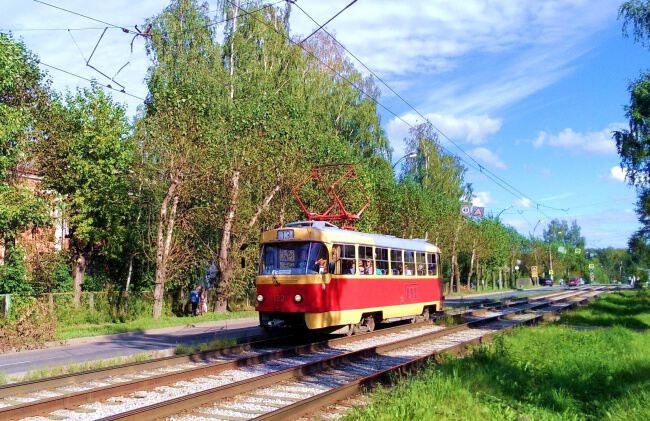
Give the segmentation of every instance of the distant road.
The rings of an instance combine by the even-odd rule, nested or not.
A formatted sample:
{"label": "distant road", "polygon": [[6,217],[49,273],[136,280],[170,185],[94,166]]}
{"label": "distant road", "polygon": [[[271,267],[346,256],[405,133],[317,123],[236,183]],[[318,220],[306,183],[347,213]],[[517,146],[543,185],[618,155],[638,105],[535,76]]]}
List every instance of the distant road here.
{"label": "distant road", "polygon": [[456,296],[447,298],[445,301],[445,306],[452,307],[460,307],[475,304],[485,300],[499,300],[508,297],[524,297],[544,294],[564,289],[566,287],[558,286],[554,286],[552,287],[544,287],[518,291],[520,290],[512,290],[504,292],[495,293],[479,294],[466,295],[461,297]]}

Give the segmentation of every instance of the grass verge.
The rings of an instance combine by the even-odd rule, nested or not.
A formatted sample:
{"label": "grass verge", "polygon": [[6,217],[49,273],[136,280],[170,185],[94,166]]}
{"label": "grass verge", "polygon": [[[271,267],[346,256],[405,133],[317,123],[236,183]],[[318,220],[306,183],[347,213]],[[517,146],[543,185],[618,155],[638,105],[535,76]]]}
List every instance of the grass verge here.
{"label": "grass verge", "polygon": [[191,344],[178,344],[175,349],[175,355],[187,354],[212,350],[224,348],[233,346],[237,344],[237,340],[233,338],[218,338],[205,343]]}
{"label": "grass verge", "polygon": [[[391,389],[380,389],[367,408],[356,410],[345,417],[346,421],[439,419],[446,420],[650,420],[650,357],[647,352],[650,346],[650,334],[618,326],[601,329],[580,331],[561,325],[546,325],[533,328],[521,328],[509,335],[499,335],[492,344],[477,347],[464,358],[447,357],[441,365],[432,364],[415,376],[401,382]],[[639,316],[650,315],[650,309],[638,307]],[[629,315],[620,314],[612,316],[621,320]]]}
{"label": "grass verge", "polygon": [[255,316],[257,313],[250,311],[242,311],[240,312],[216,313],[209,313],[199,316],[193,317],[189,316],[183,317],[176,317],[166,316],[159,319],[147,318],[143,318],[128,322],[122,323],[79,324],[77,325],[62,325],[57,327],[57,340],[63,340],[84,337],[115,334],[131,332],[139,332],[150,329],[188,325],[202,322],[213,321]]}
{"label": "grass verge", "polygon": [[634,329],[646,329],[650,328],[650,293],[646,290],[641,290],[637,291],[622,291],[601,296],[597,301],[582,309],[563,314],[560,319],[560,323],[569,325],[584,326],[593,326],[608,327],[619,326]]}
{"label": "grass verge", "polygon": [[84,371],[109,367],[130,363],[145,361],[164,356],[163,352],[144,352],[128,356],[97,360],[74,364],[36,369],[19,376],[10,376],[0,372],[0,384],[4,384],[18,382],[44,379],[45,378]]}

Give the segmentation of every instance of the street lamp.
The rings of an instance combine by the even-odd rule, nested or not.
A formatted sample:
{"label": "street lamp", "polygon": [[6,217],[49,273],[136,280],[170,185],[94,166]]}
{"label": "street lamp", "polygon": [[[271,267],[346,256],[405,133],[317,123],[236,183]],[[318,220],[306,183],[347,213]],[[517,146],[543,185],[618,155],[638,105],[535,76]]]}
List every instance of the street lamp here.
{"label": "street lamp", "polygon": [[407,154],[398,159],[392,166],[392,170],[393,168],[394,170],[398,163],[405,159],[412,159],[417,157],[417,152],[413,151],[414,152],[410,152]]}

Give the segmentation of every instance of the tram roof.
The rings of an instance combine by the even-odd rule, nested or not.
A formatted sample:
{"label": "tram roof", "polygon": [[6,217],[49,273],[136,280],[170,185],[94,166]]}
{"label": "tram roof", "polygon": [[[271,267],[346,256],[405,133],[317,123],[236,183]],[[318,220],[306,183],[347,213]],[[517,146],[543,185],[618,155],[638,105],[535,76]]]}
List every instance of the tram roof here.
{"label": "tram roof", "polygon": [[[387,235],[367,233],[343,229],[325,221],[296,221],[298,222],[289,223],[275,231],[289,228],[298,229],[302,228],[311,231],[314,237],[318,236],[327,241],[332,242],[351,243],[377,246],[396,249],[403,249],[426,252],[440,252],[439,248],[424,239],[405,239]],[[315,235],[313,231],[317,231],[320,235]]]}

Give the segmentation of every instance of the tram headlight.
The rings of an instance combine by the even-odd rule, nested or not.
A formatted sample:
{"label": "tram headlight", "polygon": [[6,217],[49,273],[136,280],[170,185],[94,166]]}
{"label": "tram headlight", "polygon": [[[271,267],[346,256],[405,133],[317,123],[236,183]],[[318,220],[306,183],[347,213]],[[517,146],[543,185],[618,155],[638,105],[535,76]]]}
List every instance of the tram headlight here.
{"label": "tram headlight", "polygon": [[262,303],[264,300],[264,296],[261,294],[260,293],[257,297],[257,301],[260,303]]}
{"label": "tram headlight", "polygon": [[294,297],[294,301],[297,303],[300,303],[303,299],[302,295],[298,294],[297,293]]}

